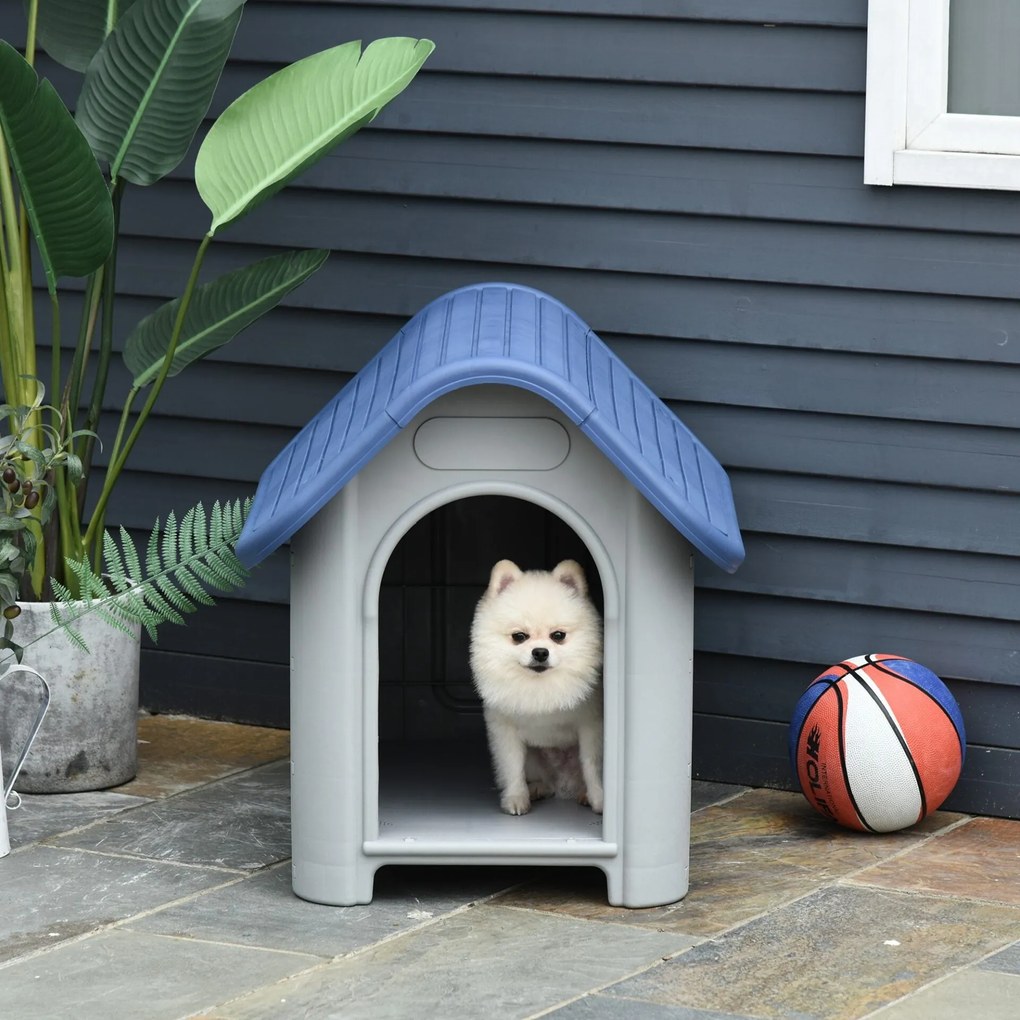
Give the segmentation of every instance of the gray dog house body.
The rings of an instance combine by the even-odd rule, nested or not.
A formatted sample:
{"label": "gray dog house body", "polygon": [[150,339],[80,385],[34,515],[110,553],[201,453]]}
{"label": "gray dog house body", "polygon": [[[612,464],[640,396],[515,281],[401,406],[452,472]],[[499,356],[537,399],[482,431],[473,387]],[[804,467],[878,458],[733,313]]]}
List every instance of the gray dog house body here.
{"label": "gray dog house body", "polygon": [[[519,286],[488,283],[453,292],[425,307],[294,439],[263,474],[237,553],[251,566],[290,538],[292,555],[291,642],[293,885],[298,896],[340,906],[370,901],[376,869],[387,864],[461,863],[594,865],[606,872],[610,903],[635,907],[675,902],[688,890],[692,697],[693,545],[724,569],[734,570],[744,556],[728,480],[713,456],[575,314],[547,295]],[[449,765],[449,748],[393,776],[381,775],[379,748],[379,597],[383,572],[398,543],[415,523],[444,505],[478,495],[511,497],[542,506],[568,525],[588,549],[598,572],[604,601],[605,809],[601,817],[573,802],[543,801],[521,818],[501,814],[491,775]]]}

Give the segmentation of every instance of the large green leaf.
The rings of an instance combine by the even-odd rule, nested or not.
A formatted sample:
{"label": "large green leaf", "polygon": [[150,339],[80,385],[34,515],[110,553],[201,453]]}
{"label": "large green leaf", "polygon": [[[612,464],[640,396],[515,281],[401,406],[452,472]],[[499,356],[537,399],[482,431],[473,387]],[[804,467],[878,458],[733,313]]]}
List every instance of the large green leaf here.
{"label": "large green leaf", "polygon": [[[77,71],[84,71],[117,21],[131,7],[135,0],[39,0],[37,23],[37,39],[44,50],[58,62]],[[25,0],[25,8],[29,8],[30,0]]]}
{"label": "large green leaf", "polygon": [[77,108],[77,121],[99,159],[109,164],[111,177],[121,177],[140,185],[151,184],[171,171],[183,158],[208,107],[231,46],[244,0],[138,0],[118,23],[89,66]]}
{"label": "large green leaf", "polygon": [[40,81],[34,69],[7,43],[0,41],[0,123],[44,268],[49,289],[54,294],[59,276],[88,276],[106,260],[113,245],[113,211],[110,196],[96,160],[59,96],[47,80]]}
{"label": "large green leaf", "polygon": [[408,85],[434,48],[432,41],[397,37],[376,40],[362,52],[360,42],[352,42],[309,56],[273,74],[237,99],[215,122],[198,152],[195,172],[197,189],[213,215],[211,235],[271,196],[337,144],[374,118],[381,108]]}
{"label": "large green leaf", "polygon": [[[329,253],[323,250],[289,252],[267,258],[196,288],[184,322],[183,332],[176,348],[169,375],[176,375],[188,365],[222,346],[252,322],[273,307],[289,292],[306,280],[323,264]],[[125,342],[124,361],[134,378],[134,385],[140,388],[151,383],[158,374],[169,345],[180,302],[176,299],[162,306],[139,323]]]}

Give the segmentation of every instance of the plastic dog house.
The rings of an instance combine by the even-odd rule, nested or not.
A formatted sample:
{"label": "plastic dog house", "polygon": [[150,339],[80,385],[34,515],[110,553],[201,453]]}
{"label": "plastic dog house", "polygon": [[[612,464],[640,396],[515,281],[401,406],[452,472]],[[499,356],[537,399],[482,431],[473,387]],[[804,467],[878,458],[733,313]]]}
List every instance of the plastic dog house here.
{"label": "plastic dog house", "polygon": [[[734,571],[744,556],[728,478],[714,457],[572,311],[543,293],[516,285],[486,284],[451,292],[424,308],[311,420],[264,472],[237,553],[252,566],[290,539],[292,556],[291,633],[293,888],[304,899],[340,905],[370,902],[376,869],[387,864],[521,864],[598,866],[605,872],[610,903],[635,907],[676,902],[688,889],[692,696],[693,546],[725,570]],[[380,750],[380,585],[388,560],[410,527],[441,506],[480,495],[504,496],[538,505],[568,525],[592,555],[604,601],[605,809],[601,817],[572,802],[542,801],[521,818],[502,814],[486,758],[478,769],[457,761],[458,746],[447,744],[409,763]],[[477,577],[480,595],[492,563]]]}

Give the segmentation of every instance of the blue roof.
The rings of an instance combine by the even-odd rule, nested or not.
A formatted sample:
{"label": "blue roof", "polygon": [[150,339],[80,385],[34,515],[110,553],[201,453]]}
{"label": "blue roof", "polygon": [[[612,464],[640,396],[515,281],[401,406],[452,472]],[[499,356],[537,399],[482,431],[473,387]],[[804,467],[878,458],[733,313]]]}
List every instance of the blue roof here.
{"label": "blue roof", "polygon": [[489,383],[513,385],[535,392],[559,408],[693,545],[726,571],[736,570],[744,552],[727,475],[712,454],[573,311],[540,291],[512,284],[492,283],[469,286],[442,296],[421,310],[295,437],[264,471],[236,551],[242,562],[252,567],[289,539],[426,406],[447,392],[469,385]]}

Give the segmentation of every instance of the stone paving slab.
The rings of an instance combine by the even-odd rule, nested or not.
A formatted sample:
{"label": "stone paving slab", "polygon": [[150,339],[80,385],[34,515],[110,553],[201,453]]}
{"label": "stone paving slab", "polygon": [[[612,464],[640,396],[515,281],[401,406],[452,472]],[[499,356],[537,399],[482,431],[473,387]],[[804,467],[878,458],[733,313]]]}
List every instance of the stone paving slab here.
{"label": "stone paving slab", "polygon": [[1020,821],[994,818],[973,818],[954,830],[897,858],[879,864],[857,875],[856,881],[883,887],[991,900],[1020,906]]}
{"label": "stone paving slab", "polygon": [[690,946],[693,940],[674,935],[585,922],[484,905],[468,909],[356,955],[280,983],[201,1015],[224,1020],[278,1020],[286,1015],[311,1020],[406,1020],[411,1017],[483,1020],[522,1018],[629,974]]}
{"label": "stone paving slab", "polygon": [[728,800],[747,792],[748,788],[734,785],[717,783],[700,780],[693,780],[691,784],[691,812],[697,811],[718,802]]}
{"label": "stone paving slab", "polygon": [[1020,1013],[1020,977],[968,968],[920,991],[906,999],[882,1009],[872,1015],[873,1020],[972,1020],[1015,1020]]}
{"label": "stone paving slab", "polygon": [[605,993],[664,1004],[739,1013],[750,1010],[755,1017],[784,1019],[795,1016],[802,1020],[855,1020],[918,989],[950,971],[976,961],[1013,940],[1020,929],[1020,910],[1012,907],[964,900],[844,886],[825,889],[689,951],[675,960],[606,989]]}
{"label": "stone paving slab", "polygon": [[180,1020],[216,1002],[238,995],[318,963],[314,957],[167,938],[128,931],[111,930],[0,969],[0,1000],[3,1017],[15,1020],[123,1020]]}
{"label": "stone paving slab", "polygon": [[541,1014],[554,1020],[756,1020],[750,1016],[673,1006],[668,1006],[635,1000],[597,994],[587,996],[561,1008]]}
{"label": "stone paving slab", "polygon": [[139,765],[137,778],[117,788],[117,792],[146,797],[163,797],[264,764],[289,757],[289,731],[167,715],[150,716],[142,715],[138,723]]}
{"label": "stone paving slab", "polygon": [[539,880],[507,894],[502,903],[583,918],[712,937],[819,888],[825,884],[914,847],[961,820],[961,816],[938,812],[911,829],[880,835],[852,832],[839,828],[816,813],[799,794],[760,789],[751,791],[693,814],[691,831],[690,890],[682,902],[665,906],[635,910],[607,905],[604,876],[584,868],[572,873],[546,872]]}
{"label": "stone paving slab", "polygon": [[12,848],[16,848],[87,825],[114,814],[149,802],[148,798],[105,791],[54,795],[21,795],[22,805],[14,811],[8,809],[8,823]]}
{"label": "stone paving slab", "polygon": [[979,968],[1000,971],[1020,976],[1020,941],[980,962]]}
{"label": "stone paving slab", "polygon": [[291,889],[291,866],[285,864],[236,884],[127,923],[132,930],[308,953],[331,959],[411,929],[523,880],[521,869],[453,867],[447,868],[386,868],[378,875],[372,904],[348,907],[327,906],[298,899]]}
{"label": "stone paving slab", "polygon": [[290,855],[289,762],[281,761],[245,772],[183,794],[156,801],[72,835],[60,837],[52,842],[56,845],[184,863],[252,870],[281,861]]}
{"label": "stone paving slab", "polygon": [[[0,962],[53,946],[84,933],[232,880],[231,872],[175,866],[157,862],[107,856],[37,845],[11,854],[0,863]],[[3,980],[8,971],[0,969],[0,1016],[16,1018],[19,1014],[8,1012]],[[55,961],[44,966],[47,974],[54,974]]]}

